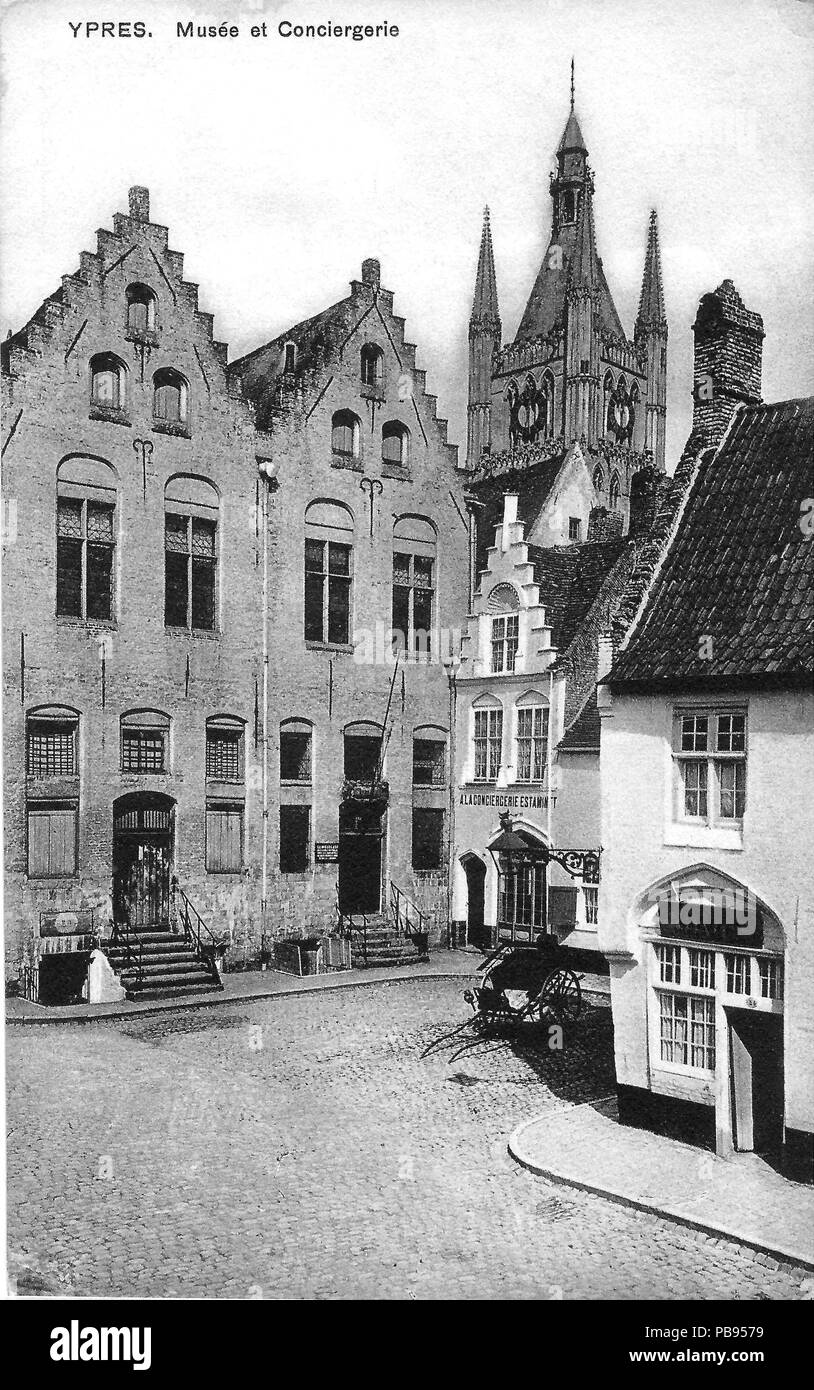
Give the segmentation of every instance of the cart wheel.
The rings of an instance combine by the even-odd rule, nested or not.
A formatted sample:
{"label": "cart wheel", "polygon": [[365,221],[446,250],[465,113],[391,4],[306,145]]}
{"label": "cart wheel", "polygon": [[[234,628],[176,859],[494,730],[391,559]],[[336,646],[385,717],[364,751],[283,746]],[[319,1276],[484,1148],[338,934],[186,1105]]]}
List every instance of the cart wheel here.
{"label": "cart wheel", "polygon": [[541,1004],[546,1003],[561,1022],[574,1022],[579,1018],[582,1008],[581,988],[577,977],[571,970],[563,969],[553,973],[547,980],[540,997]]}

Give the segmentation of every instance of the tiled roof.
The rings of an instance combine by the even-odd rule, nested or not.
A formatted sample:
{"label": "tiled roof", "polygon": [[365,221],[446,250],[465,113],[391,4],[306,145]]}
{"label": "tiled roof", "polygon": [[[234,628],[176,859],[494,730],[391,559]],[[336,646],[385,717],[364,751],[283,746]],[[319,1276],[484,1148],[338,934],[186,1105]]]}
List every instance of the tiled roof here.
{"label": "tiled roof", "polygon": [[581,752],[598,750],[600,746],[600,730],[601,722],[596,700],[595,688],[577,716],[566,731],[559,745],[560,750],[570,752]]}
{"label": "tiled roof", "polygon": [[719,449],[703,458],[674,537],[628,645],[619,654],[608,681],[613,687],[727,684],[762,680],[808,682],[814,677],[814,536],[806,529],[804,503],[813,496],[812,443],[814,436],[814,401],[813,397],[740,409]]}
{"label": "tiled roof", "polygon": [[597,596],[605,580],[620,556],[630,543],[626,537],[610,542],[551,547],[528,546],[528,558],[533,563],[535,581],[540,589],[540,601],[546,608],[548,622],[552,629],[552,643],[562,653],[568,647]]}

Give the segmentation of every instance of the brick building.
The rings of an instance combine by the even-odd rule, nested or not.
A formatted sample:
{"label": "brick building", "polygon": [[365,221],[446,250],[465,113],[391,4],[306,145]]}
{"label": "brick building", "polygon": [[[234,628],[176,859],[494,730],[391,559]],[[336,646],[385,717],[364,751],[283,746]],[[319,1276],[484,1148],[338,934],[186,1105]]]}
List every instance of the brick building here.
{"label": "brick building", "polygon": [[[41,997],[71,997],[85,972],[92,933],[110,934],[113,918],[135,930],[168,921],[173,876],[214,930],[240,937],[252,931],[261,871],[261,818],[258,796],[260,653],[256,637],[261,625],[257,450],[262,446],[249,411],[226,380],[227,346],[214,340],[212,316],[198,309],[198,288],[183,278],[183,255],[169,249],[167,229],[150,221],[147,189],[133,188],[127,214],[119,214],[28,323],[3,344],[3,492],[9,525],[3,563],[5,911],[7,971],[39,966]],[[167,951],[162,973],[197,976],[194,953]]]}
{"label": "brick building", "polygon": [[230,374],[253,404],[259,426],[270,434],[276,473],[268,499],[268,744],[270,837],[267,916],[280,928],[322,929],[336,919],[337,906],[346,920],[367,918],[368,944],[383,959],[411,949],[393,940],[392,894],[416,922],[420,912],[433,942],[445,937],[448,907],[449,699],[443,658],[467,610],[469,529],[456,448],[450,444],[401,319],[394,313],[392,292],[381,287],[379,262],[369,259],[343,300],[231,364]]}

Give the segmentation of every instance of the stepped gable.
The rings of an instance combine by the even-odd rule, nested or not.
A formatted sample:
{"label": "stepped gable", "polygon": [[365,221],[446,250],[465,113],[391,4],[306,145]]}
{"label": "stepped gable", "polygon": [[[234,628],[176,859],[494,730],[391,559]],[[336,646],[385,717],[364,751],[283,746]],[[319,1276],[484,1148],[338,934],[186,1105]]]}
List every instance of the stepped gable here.
{"label": "stepped gable", "polygon": [[[814,547],[806,529],[805,498],[810,496],[814,397],[739,408],[718,450],[707,450],[692,470],[690,450],[683,462],[688,496],[642,611],[607,680],[613,689],[774,683],[810,684],[814,673]],[[711,638],[711,648],[701,643],[704,636]]]}
{"label": "stepped gable", "polygon": [[[448,451],[453,466],[458,466],[458,446],[448,443],[448,421],[437,414],[437,397],[426,390],[426,371],[416,366],[417,345],[405,339],[406,320],[394,313],[394,292],[381,288],[379,262],[370,257],[362,263],[362,279],[351,281],[351,293],[326,309],[288,329],[229,364],[229,380],[238,383],[253,407],[258,428],[270,429],[276,416],[293,409],[306,417],[321,398],[333,378],[332,370],[358,342],[356,335],[370,315],[376,317],[382,326],[401,371],[410,377],[413,403],[422,432],[428,424],[435,432],[438,442]],[[296,349],[294,368],[286,370],[285,347],[292,342]],[[426,408],[419,412],[419,402]]]}
{"label": "stepped gable", "polygon": [[180,300],[191,312],[200,331],[199,343],[208,349],[206,359],[201,365],[202,375],[211,372],[225,391],[228,345],[213,338],[213,315],[198,308],[198,285],[183,278],[184,255],[168,248],[168,227],[149,221],[149,190],[134,186],[129,192],[129,213],[114,213],[112,230],[98,229],[96,252],[81,252],[79,270],[62,277],[62,286],[45,300],[26,324],[2,344],[2,371],[9,376],[23,375],[28,363],[56,342],[63,348],[67,359],[84,328],[85,308],[90,297],[100,293],[112,273],[122,267],[130,279],[128,260],[136,250],[146,251],[150,259],[152,275],[157,273],[176,304]]}

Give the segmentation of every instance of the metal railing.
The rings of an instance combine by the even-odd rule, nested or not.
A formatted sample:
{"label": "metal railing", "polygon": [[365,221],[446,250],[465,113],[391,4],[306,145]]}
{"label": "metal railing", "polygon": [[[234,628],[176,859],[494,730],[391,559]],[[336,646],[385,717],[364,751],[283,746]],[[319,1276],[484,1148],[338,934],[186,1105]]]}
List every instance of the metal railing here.
{"label": "metal railing", "polygon": [[340,906],[339,887],[337,882],[336,887],[336,906],[339,935],[351,941],[352,949],[354,933],[361,938],[361,948],[363,959],[367,964],[368,954],[368,944],[367,940],[368,924],[367,914],[361,913],[345,913]]}
{"label": "metal railing", "polygon": [[123,951],[125,959],[124,969],[131,968],[135,970],[138,984],[142,984],[144,971],[143,960],[143,945],[137,933],[132,930],[128,921],[121,922],[114,922],[111,944],[119,948]]}
{"label": "metal railing", "polygon": [[390,887],[390,900],[391,914],[396,935],[412,939],[422,952],[426,952],[429,933],[427,923],[427,916],[396,884],[391,882]]}
{"label": "metal railing", "polygon": [[207,966],[214,982],[220,984],[220,977],[215,961],[216,954],[219,944],[216,938],[175,878],[171,881],[175,922],[180,925],[186,942],[194,949],[197,958]]}

